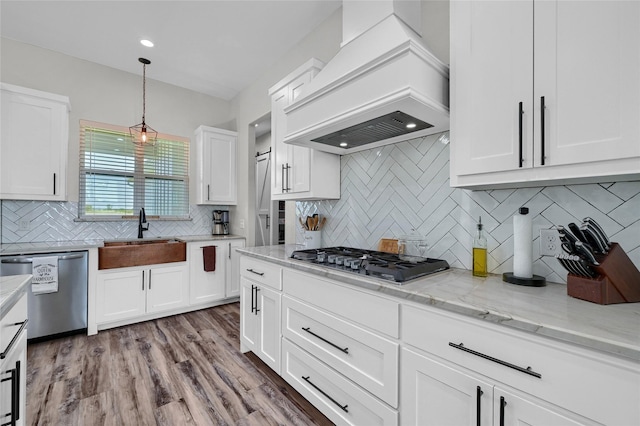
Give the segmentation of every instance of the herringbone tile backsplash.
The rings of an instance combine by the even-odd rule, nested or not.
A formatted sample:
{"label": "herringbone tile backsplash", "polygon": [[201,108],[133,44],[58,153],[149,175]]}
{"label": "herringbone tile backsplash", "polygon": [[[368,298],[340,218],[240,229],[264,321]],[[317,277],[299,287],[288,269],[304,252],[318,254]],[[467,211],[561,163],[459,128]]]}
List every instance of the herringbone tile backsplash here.
{"label": "herringbone tile backsplash", "polygon": [[[437,135],[342,156],[341,161],[341,200],[328,201],[296,202],[296,212],[300,217],[318,213],[328,218],[322,236],[322,246],[346,246],[376,249],[381,238],[393,238],[415,231],[425,236],[430,246],[429,256],[446,260],[454,267],[471,269],[471,247],[479,215],[487,232],[490,272],[497,273],[512,271],[513,245],[513,231],[512,218],[520,206],[527,206],[533,219],[533,237],[534,274],[545,276],[550,282],[566,282],[566,273],[554,258],[539,256],[539,229],[573,222],[580,223],[584,217],[592,217],[601,225],[612,240],[619,243],[636,265],[640,266],[640,181],[482,191],[474,191],[449,188],[449,146],[438,142]],[[297,243],[303,243],[303,231],[297,226]]]}

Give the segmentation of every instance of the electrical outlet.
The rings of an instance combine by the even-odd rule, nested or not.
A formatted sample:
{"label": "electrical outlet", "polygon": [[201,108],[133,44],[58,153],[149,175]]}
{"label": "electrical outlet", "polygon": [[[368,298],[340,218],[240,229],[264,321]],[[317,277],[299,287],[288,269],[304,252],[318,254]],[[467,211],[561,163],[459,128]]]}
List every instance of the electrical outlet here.
{"label": "electrical outlet", "polygon": [[30,231],[31,229],[31,221],[28,219],[20,219],[19,222],[19,226],[18,230],[21,231]]}
{"label": "electrical outlet", "polygon": [[558,231],[555,229],[541,229],[539,242],[540,246],[540,256],[550,256],[552,257],[558,254],[562,253],[561,243],[559,239]]}
{"label": "electrical outlet", "polygon": [[240,229],[244,229],[245,228],[245,224],[244,219],[240,219],[239,223],[239,227]]}

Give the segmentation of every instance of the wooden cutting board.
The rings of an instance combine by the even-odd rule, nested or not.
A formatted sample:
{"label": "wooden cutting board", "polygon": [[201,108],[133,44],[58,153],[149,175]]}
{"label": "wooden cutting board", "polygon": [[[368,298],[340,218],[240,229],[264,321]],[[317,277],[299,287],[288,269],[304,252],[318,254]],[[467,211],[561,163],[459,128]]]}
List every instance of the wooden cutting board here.
{"label": "wooden cutting board", "polygon": [[384,238],[380,240],[378,247],[378,251],[397,254],[398,252],[398,240],[396,239],[388,239]]}

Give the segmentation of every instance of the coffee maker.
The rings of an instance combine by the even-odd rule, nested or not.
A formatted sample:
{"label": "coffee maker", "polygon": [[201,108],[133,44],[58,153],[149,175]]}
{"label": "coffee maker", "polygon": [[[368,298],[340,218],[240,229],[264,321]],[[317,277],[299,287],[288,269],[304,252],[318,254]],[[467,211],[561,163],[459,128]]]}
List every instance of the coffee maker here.
{"label": "coffee maker", "polygon": [[212,235],[229,235],[229,211],[215,210],[213,212],[213,220]]}

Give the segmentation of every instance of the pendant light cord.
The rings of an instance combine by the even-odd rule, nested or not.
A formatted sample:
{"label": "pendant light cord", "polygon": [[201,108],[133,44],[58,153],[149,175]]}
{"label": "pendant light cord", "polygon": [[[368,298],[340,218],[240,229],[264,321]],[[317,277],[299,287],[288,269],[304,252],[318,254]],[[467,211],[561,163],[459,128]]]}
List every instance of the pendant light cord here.
{"label": "pendant light cord", "polygon": [[143,108],[142,123],[145,123],[146,100],[146,65],[147,64],[143,63]]}

